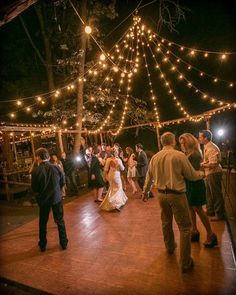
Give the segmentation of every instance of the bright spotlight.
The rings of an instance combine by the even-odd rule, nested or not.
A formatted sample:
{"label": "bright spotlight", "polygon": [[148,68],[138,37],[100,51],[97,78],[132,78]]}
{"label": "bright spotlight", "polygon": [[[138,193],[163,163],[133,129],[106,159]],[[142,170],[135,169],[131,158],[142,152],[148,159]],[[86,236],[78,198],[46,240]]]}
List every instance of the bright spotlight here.
{"label": "bright spotlight", "polygon": [[221,137],[224,135],[225,131],[223,129],[219,129],[217,132],[217,134],[220,138]]}
{"label": "bright spotlight", "polygon": [[75,159],[78,163],[79,162],[82,160],[80,156],[76,156]]}

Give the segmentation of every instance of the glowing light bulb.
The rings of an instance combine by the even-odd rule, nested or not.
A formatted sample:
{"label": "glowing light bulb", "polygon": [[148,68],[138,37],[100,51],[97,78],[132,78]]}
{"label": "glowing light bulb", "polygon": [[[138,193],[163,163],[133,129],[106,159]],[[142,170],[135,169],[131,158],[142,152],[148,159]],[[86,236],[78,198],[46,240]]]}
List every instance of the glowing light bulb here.
{"label": "glowing light bulb", "polygon": [[90,26],[86,25],[88,26],[85,26],[85,33],[87,34],[91,34],[92,30]]}
{"label": "glowing light bulb", "polygon": [[103,61],[107,58],[106,57],[103,53],[100,55],[100,60]]}

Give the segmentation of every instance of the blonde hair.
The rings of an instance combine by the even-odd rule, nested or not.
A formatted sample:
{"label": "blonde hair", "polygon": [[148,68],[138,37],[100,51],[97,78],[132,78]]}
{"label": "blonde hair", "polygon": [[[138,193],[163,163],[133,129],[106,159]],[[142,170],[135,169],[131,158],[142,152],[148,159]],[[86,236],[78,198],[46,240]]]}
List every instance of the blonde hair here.
{"label": "blonde hair", "polygon": [[184,141],[184,145],[187,156],[190,156],[193,152],[197,151],[201,153],[202,154],[199,143],[196,137],[195,137],[190,133],[183,133],[179,138],[179,142],[182,138]]}

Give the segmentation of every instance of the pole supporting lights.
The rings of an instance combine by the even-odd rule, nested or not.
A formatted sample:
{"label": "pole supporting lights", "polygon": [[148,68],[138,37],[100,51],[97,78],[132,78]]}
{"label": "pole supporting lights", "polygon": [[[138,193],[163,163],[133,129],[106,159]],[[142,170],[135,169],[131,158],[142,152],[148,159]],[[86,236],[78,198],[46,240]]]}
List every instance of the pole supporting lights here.
{"label": "pole supporting lights", "polygon": [[85,33],[87,34],[91,34],[92,30],[92,28],[91,27],[87,25],[86,27],[85,25]]}

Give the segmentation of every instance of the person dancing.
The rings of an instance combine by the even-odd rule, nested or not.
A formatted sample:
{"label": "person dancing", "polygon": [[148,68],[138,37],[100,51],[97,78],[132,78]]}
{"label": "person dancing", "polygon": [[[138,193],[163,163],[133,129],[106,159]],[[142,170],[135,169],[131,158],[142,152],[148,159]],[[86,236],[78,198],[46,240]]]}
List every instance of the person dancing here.
{"label": "person dancing", "polygon": [[114,149],[111,152],[111,158],[108,158],[105,165],[104,170],[104,178],[106,178],[109,182],[109,188],[107,193],[103,201],[100,206],[101,209],[105,211],[115,211],[113,210],[120,211],[121,206],[124,206],[128,199],[124,191],[123,190],[121,178],[121,172],[119,172],[124,170],[124,166],[121,160],[118,156],[116,149],[112,148]]}
{"label": "person dancing", "polygon": [[123,161],[123,162],[127,163],[128,170],[127,175],[127,177],[128,181],[132,188],[132,194],[134,194],[137,192],[137,188],[135,182],[135,180],[137,172],[136,168],[137,164],[137,162],[135,159],[135,155],[132,148],[130,147],[126,147],[125,149],[127,156],[127,158],[124,157],[123,152],[120,155]]}
{"label": "person dancing", "polygon": [[104,180],[103,179],[102,172],[99,161],[97,157],[93,155],[93,148],[91,147],[87,147],[85,151],[85,153],[84,157],[86,162],[88,173],[88,187],[93,189],[94,197],[94,201],[97,202],[102,202],[103,200],[102,195],[105,184]]}
{"label": "person dancing", "polygon": [[[204,211],[202,206],[206,204],[206,189],[205,184],[203,179],[195,181],[186,180],[187,196],[189,206],[190,210],[190,215],[192,224],[192,228],[191,241],[194,242],[198,242],[200,238],[200,234],[197,227],[196,218],[196,214],[198,215],[207,233],[207,240],[203,243],[206,248],[212,248],[218,244],[217,236],[213,233],[208,217]],[[202,161],[202,153],[198,141],[192,134],[188,133],[183,133],[179,138],[179,142],[181,146],[182,151],[185,153],[189,160],[195,170],[200,170],[200,164]]]}

